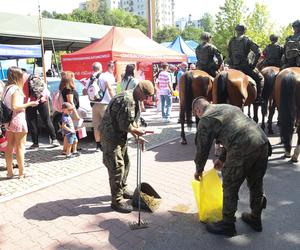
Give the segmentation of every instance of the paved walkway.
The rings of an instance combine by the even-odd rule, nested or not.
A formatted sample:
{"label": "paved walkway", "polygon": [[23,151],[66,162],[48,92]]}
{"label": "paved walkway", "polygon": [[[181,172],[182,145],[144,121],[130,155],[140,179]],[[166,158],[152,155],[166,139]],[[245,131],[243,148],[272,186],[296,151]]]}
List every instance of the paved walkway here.
{"label": "paved walkway", "polygon": [[[65,180],[102,167],[102,153],[96,153],[92,134],[80,142],[80,147],[82,148],[80,157],[66,160],[65,156],[61,155],[62,148],[51,148],[48,144],[42,143],[41,142],[39,151],[32,151],[28,150],[25,156],[26,162],[29,167],[25,168],[26,173],[28,177],[22,180],[15,179],[11,180],[6,180],[6,170],[4,157],[1,157],[0,162],[0,202],[8,200],[46,187]],[[173,108],[171,123],[166,124],[162,122],[161,115],[155,108],[147,109],[147,112],[141,114],[148,123],[147,130],[154,130],[155,134],[144,136],[150,142],[146,145],[146,149],[151,149],[176,138],[179,138],[180,134],[180,124],[177,124],[178,116],[178,104],[175,104]],[[134,142],[130,142],[131,154],[135,154],[135,146]],[[42,142],[48,141],[45,137],[41,139]],[[17,174],[17,170],[15,170],[15,174]],[[28,146],[31,144],[29,141]]]}
{"label": "paved walkway", "polygon": [[[205,230],[205,225],[198,221],[194,199],[191,188],[191,182],[195,168],[193,161],[194,153],[193,136],[188,136],[189,144],[185,146],[181,146],[178,139],[143,153],[143,169],[142,177],[143,181],[150,183],[162,197],[162,203],[158,211],[152,214],[143,212],[142,217],[151,221],[150,227],[146,229],[133,231],[129,229],[128,222],[137,221],[137,211],[130,214],[120,214],[110,210],[110,201],[107,171],[102,167],[52,186],[0,204],[0,248],[4,250],[33,249],[200,249],[300,249],[300,219],[299,215],[300,207],[299,193],[300,187],[300,169],[299,164],[291,164],[279,157],[284,153],[280,145],[276,145],[279,141],[278,137],[271,138],[274,149],[274,153],[269,163],[269,167],[265,180],[265,187],[268,198],[268,206],[263,215],[264,232],[257,234],[241,222],[240,217],[241,212],[248,209],[248,190],[244,185],[241,189],[239,206],[237,214],[238,219],[236,224],[238,235],[230,238],[208,234]],[[133,189],[136,182],[135,157],[129,177],[129,186]],[[206,167],[211,167],[213,161],[209,160]]]}

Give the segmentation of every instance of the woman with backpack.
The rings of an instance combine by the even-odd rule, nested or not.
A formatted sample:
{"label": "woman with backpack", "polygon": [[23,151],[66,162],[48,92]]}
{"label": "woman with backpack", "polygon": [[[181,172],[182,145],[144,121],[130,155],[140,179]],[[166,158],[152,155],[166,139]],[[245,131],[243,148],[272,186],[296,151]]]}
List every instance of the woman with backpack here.
{"label": "woman with backpack", "polygon": [[38,112],[41,119],[44,124],[51,139],[51,146],[56,147],[61,146],[56,138],[56,135],[54,127],[50,117],[48,106],[48,96],[49,94],[45,83],[43,79],[36,75],[31,75],[27,74],[26,70],[23,70],[23,73],[25,81],[23,90],[25,95],[25,103],[30,99],[32,101],[39,100],[39,105],[35,107],[28,107],[26,110],[26,117],[29,133],[31,137],[33,144],[28,148],[32,150],[39,148],[39,140],[38,119]]}
{"label": "woman with backpack", "polygon": [[34,107],[38,105],[40,101],[31,101],[24,104],[24,97],[23,88],[24,84],[23,73],[21,69],[17,67],[10,67],[7,72],[8,82],[3,94],[3,99],[4,103],[7,107],[13,111],[12,120],[8,123],[6,135],[8,144],[6,149],[5,156],[7,171],[7,178],[11,178],[14,176],[13,171],[13,150],[15,147],[16,153],[16,157],[18,165],[19,173],[19,178],[25,177],[23,170],[24,170],[24,161],[25,149],[26,137],[28,132],[25,113],[25,109],[28,107]]}
{"label": "woman with backpack", "polygon": [[138,82],[138,81],[134,76],[135,65],[133,64],[129,64],[126,66],[125,73],[125,74],[123,78],[122,77],[121,86],[121,91],[125,91],[128,90],[133,89],[137,86]]}

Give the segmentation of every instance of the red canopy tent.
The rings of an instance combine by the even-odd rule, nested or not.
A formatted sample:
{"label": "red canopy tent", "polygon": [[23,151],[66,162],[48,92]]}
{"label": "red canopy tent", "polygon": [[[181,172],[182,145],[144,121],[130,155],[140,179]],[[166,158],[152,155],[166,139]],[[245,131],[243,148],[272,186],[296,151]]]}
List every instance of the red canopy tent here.
{"label": "red canopy tent", "polygon": [[139,30],[138,29],[128,28],[112,27],[112,29],[101,39],[80,50],[70,54],[63,55],[61,60],[63,69],[75,72],[75,77],[79,80],[90,76],[91,72],[92,64],[97,61],[101,62],[103,66],[103,70],[106,70],[107,62],[112,61],[116,62],[117,65],[116,70],[117,70],[116,75],[119,77],[123,70],[125,65],[128,63],[144,62],[148,63],[163,62],[180,62],[187,61],[186,55],[176,52],[161,45],[150,39]]}

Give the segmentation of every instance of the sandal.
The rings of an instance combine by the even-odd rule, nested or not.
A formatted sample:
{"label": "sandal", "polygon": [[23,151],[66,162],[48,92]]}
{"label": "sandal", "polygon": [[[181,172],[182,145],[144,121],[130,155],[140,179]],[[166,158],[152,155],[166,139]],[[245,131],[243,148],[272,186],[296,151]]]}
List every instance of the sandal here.
{"label": "sandal", "polygon": [[28,177],[24,174],[20,175],[19,174],[18,179],[25,179],[23,178]]}

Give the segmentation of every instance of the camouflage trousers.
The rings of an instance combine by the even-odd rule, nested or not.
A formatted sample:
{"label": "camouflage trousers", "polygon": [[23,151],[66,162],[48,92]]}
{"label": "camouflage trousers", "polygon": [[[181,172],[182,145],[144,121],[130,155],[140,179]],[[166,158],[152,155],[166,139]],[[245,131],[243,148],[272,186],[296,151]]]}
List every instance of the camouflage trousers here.
{"label": "camouflage trousers", "polygon": [[287,62],[283,65],[281,69],[283,69],[291,67],[300,67],[300,56],[298,56],[293,58],[292,58],[288,60],[285,61]]}
{"label": "camouflage trousers", "polygon": [[111,188],[112,203],[116,203],[120,202],[123,198],[123,193],[127,186],[127,179],[130,167],[130,160],[128,154],[128,148],[127,144],[123,145],[116,145],[112,143],[102,140],[101,144],[103,148],[103,162],[106,167],[108,171],[109,176],[110,190]]}
{"label": "camouflage trousers", "polygon": [[235,213],[237,209],[238,197],[238,193],[241,186],[245,179],[247,180],[247,185],[250,191],[250,205],[252,213],[259,216],[261,214],[263,197],[263,178],[266,172],[267,167],[268,155],[268,144],[265,144],[250,154],[245,156],[238,152],[228,152],[224,166],[222,170],[223,184],[223,220],[227,222],[235,222]]}

